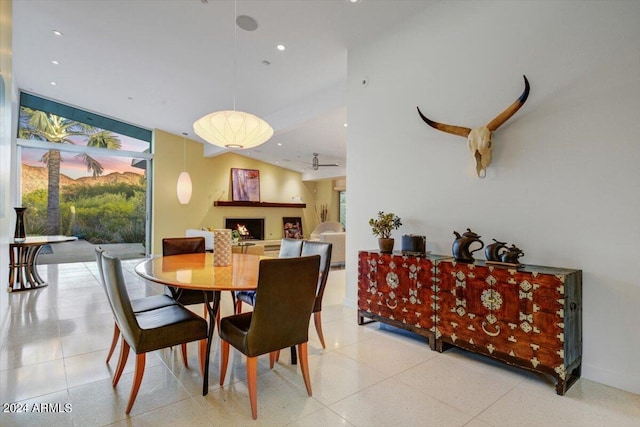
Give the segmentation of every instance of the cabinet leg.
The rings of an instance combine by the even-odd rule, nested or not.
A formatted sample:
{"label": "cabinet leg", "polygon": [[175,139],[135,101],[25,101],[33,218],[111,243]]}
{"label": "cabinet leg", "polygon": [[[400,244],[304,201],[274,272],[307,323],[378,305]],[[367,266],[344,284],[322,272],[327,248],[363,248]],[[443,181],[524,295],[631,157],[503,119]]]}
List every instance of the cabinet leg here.
{"label": "cabinet leg", "polygon": [[559,395],[564,395],[567,390],[580,378],[581,374],[581,363],[578,366],[566,374],[565,379],[563,380],[559,378],[556,385],[556,393]]}
{"label": "cabinet leg", "polygon": [[365,317],[358,312],[358,325],[365,325],[371,323],[376,322],[376,320],[369,320],[365,321]]}
{"label": "cabinet leg", "polygon": [[435,350],[441,353],[442,353],[453,347],[451,344],[444,342],[441,340],[436,340],[435,346]]}

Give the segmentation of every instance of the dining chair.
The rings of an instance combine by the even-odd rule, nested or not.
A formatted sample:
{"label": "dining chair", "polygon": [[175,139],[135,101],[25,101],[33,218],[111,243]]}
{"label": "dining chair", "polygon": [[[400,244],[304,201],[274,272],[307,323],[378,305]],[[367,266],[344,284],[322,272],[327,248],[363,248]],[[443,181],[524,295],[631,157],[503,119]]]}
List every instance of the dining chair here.
{"label": "dining chair", "polygon": [[[298,257],[301,255],[303,240],[298,239],[282,238],[279,253],[279,258],[287,258]],[[238,314],[242,312],[242,304],[243,302],[252,306],[255,304],[255,291],[237,291],[235,294],[235,312]]]}
{"label": "dining chair", "polygon": [[269,353],[271,369],[274,365],[275,351],[296,345],[298,349],[301,369],[308,395],[312,395],[308,366],[307,342],[310,318],[314,305],[320,262],[320,255],[306,257],[271,259],[260,260],[258,280],[254,309],[250,312],[232,315],[221,319],[219,331],[221,342],[220,386],[224,385],[229,355],[229,345],[233,346],[247,357],[246,366],[248,387],[253,420],[257,418],[257,364],[258,356]]}
{"label": "dining chair", "polygon": [[[194,253],[205,253],[205,241],[204,237],[178,237],[174,238],[162,238],[162,248],[163,256],[167,256]],[[173,286],[166,286],[168,293],[178,302],[184,305],[202,304],[205,303],[204,295],[202,291],[196,290],[181,289]],[[213,292],[208,293],[209,302],[213,300]],[[206,314],[206,306],[205,308],[205,316]]]}
{"label": "dining chair", "polygon": [[[162,238],[162,244],[163,256],[167,256],[194,253],[206,253],[205,238],[201,237],[186,237]],[[165,286],[165,293],[170,295],[174,300],[183,305],[206,304],[204,292],[199,290],[195,290],[183,289],[171,286]],[[188,366],[187,346],[184,343],[181,347],[181,351],[184,363]],[[210,303],[214,297],[213,292],[207,292],[207,299]],[[203,307],[204,313],[204,318],[207,319],[208,311],[206,305]]]}
{"label": "dining chair", "polygon": [[313,313],[314,319],[314,325],[323,349],[326,348],[322,327],[321,317],[322,305],[322,301],[325,289],[331,266],[332,247],[332,243],[315,241],[304,240],[302,248],[301,256],[320,255],[321,259],[320,264],[320,274],[317,280],[316,296],[315,296]]}
{"label": "dining chair", "polygon": [[[161,294],[131,300],[132,309],[136,313],[138,313],[177,304],[174,299],[167,295]],[[99,276],[99,282],[106,294],[106,289],[104,279],[104,275],[102,267],[102,255],[104,251],[102,247],[98,246],[95,248],[96,260]],[[106,363],[109,363],[118,341],[120,334],[120,330],[114,318],[114,327],[111,345],[107,356]]]}
{"label": "dining chair", "polygon": [[[320,270],[317,285],[313,311],[314,325],[323,349],[326,348],[322,327],[321,314],[323,296],[331,266],[332,247],[332,243],[317,241],[303,240],[301,256],[320,255],[321,259],[320,264]],[[297,364],[297,356],[295,347],[291,347],[291,364]],[[276,361],[279,360],[280,352],[276,351]]]}
{"label": "dining chair", "polygon": [[120,260],[106,252],[102,252],[102,265],[105,282],[105,286],[115,319],[122,334],[120,359],[112,383],[116,387],[124,369],[130,349],[136,353],[136,362],[133,381],[128,404],[125,413],[129,414],[136,399],[144,373],[146,358],[146,353],[156,350],[194,341],[200,340],[199,352],[201,368],[206,355],[207,324],[205,320],[179,304],[175,304],[139,313],[134,312],[124,279]]}

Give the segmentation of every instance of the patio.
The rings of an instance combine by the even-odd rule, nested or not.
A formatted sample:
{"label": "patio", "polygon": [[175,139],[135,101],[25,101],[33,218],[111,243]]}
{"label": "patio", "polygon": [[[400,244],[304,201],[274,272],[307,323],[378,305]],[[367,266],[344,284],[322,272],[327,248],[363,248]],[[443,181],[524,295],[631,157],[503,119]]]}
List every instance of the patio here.
{"label": "patio", "polygon": [[50,264],[69,263],[95,261],[95,254],[94,247],[101,246],[110,253],[122,259],[133,259],[145,257],[145,249],[143,245],[139,243],[95,244],[80,239],[75,241],[59,243],[53,245],[45,246],[40,253],[38,257],[38,264],[46,265]]}

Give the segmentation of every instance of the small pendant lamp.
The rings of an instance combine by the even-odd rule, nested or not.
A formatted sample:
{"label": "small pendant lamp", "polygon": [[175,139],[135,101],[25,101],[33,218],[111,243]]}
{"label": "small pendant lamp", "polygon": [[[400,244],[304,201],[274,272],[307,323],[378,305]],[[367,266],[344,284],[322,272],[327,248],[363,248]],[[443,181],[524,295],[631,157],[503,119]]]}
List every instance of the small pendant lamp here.
{"label": "small pendant lamp", "polygon": [[193,128],[195,133],[210,144],[225,148],[248,149],[262,144],[273,136],[274,130],[267,122],[252,114],[235,110],[236,62],[237,25],[235,21],[237,16],[237,0],[234,3],[234,32],[233,85],[233,110],[218,111],[203,116],[194,123]]}
{"label": "small pendant lamp", "polygon": [[[177,197],[180,204],[188,204],[191,198],[192,194],[192,182],[189,174],[186,170],[186,142],[183,136],[183,170],[180,174],[177,181]],[[183,135],[187,135],[184,132]]]}

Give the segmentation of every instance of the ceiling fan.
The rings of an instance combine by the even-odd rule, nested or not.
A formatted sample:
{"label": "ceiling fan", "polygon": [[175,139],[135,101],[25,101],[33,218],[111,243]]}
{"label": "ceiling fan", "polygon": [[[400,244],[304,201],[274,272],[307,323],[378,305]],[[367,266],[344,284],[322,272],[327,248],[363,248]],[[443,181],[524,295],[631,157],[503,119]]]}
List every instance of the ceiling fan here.
{"label": "ceiling fan", "polygon": [[320,166],[321,167],[336,167],[340,165],[336,163],[328,164],[320,164],[319,161],[318,157],[318,153],[313,153],[313,155],[312,166],[314,170],[318,170]]}

